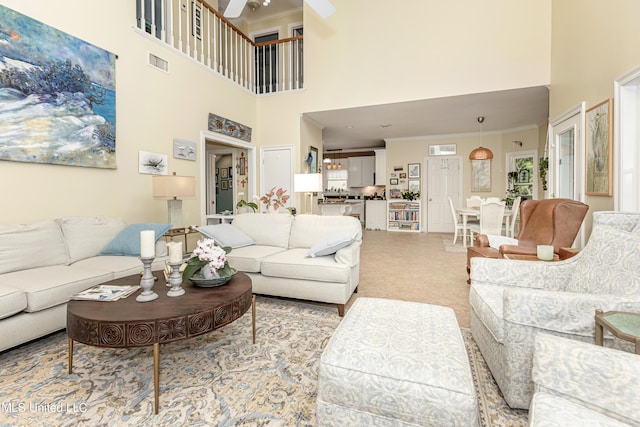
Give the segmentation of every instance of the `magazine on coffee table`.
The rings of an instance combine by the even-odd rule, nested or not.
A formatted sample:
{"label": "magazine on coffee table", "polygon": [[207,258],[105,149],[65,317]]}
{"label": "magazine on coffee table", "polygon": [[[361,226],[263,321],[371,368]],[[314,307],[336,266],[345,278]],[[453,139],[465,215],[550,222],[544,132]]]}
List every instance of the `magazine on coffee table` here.
{"label": "magazine on coffee table", "polygon": [[127,285],[123,286],[111,285],[98,285],[78,293],[71,297],[72,300],[108,301],[115,301],[122,298],[126,298],[137,290],[139,286],[133,286]]}

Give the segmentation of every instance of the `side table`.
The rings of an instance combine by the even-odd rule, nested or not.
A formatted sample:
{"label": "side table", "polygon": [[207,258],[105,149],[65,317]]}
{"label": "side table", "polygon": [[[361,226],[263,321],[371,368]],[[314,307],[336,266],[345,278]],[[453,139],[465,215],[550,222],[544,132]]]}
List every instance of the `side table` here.
{"label": "side table", "polygon": [[635,343],[635,353],[640,355],[640,313],[623,312],[615,311],[604,312],[597,308],[595,315],[595,344],[603,346],[603,333],[605,328],[618,338]]}
{"label": "side table", "polygon": [[169,230],[163,235],[165,238],[168,237],[173,241],[174,237],[180,236],[184,238],[184,251],[189,254],[188,245],[188,235],[200,233],[196,228],[187,228],[183,227],[181,228],[173,228]]}

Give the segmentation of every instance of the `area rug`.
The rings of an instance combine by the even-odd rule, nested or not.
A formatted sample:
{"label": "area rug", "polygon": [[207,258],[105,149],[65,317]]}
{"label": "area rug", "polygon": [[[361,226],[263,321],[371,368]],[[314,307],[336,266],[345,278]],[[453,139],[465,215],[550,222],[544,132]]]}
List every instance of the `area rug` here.
{"label": "area rug", "polygon": [[443,239],[442,241],[446,252],[456,252],[465,253],[467,252],[467,248],[463,246],[461,238],[459,237],[455,245],[452,243],[452,239]]}
{"label": "area rug", "polygon": [[[335,306],[261,297],[257,299],[257,340],[255,346],[251,341],[251,317],[250,312],[226,327],[200,337],[160,346],[160,405],[158,414],[154,415],[153,396],[153,357],[151,348],[107,349],[76,344],[74,351],[74,368],[72,374],[68,374],[67,334],[61,332],[0,354],[0,425],[5,426],[90,426],[172,426],[176,425],[209,426],[315,426],[315,404],[318,366],[321,352],[340,321]],[[526,411],[512,411],[505,404],[468,330],[462,330],[478,392],[481,426],[510,426],[527,425]]]}

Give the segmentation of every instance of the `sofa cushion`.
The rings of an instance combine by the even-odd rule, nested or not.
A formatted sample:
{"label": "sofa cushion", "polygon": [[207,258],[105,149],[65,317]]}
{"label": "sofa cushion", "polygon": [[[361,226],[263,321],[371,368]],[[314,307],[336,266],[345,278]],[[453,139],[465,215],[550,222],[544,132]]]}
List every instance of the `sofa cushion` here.
{"label": "sofa cushion", "polygon": [[110,241],[104,249],[103,248],[99,255],[132,256],[136,257],[140,256],[140,232],[144,230],[154,230],[156,242],[171,228],[171,224],[145,223],[132,224],[123,229],[114,239]]}
{"label": "sofa cushion", "polygon": [[469,298],[470,305],[477,315],[493,336],[496,341],[500,343],[504,343],[504,328],[503,305],[504,288],[499,286],[489,285],[481,285],[473,283],[470,289]]}
{"label": "sofa cushion", "polygon": [[[81,260],[73,264],[73,268],[79,268],[93,271],[100,274],[109,273],[113,274],[113,279],[141,273],[143,270],[143,264],[137,257],[117,256],[98,256]],[[152,271],[160,270],[164,269],[167,257],[156,256],[152,264]]]}
{"label": "sofa cushion", "polygon": [[60,225],[66,242],[69,259],[69,264],[82,259],[95,256],[101,252],[126,226],[125,221],[121,219],[102,216],[97,217],[63,217],[56,220]]}
{"label": "sofa cushion", "polygon": [[222,224],[209,225],[196,228],[202,235],[215,241],[219,245],[223,247],[239,248],[252,245],[255,245],[255,241],[245,233],[233,225],[224,223]]}
{"label": "sofa cushion", "polygon": [[333,255],[312,258],[306,257],[307,249],[303,248],[296,248],[274,254],[264,258],[261,264],[261,273],[265,276],[318,281],[323,282],[348,283],[350,278],[350,270],[349,266],[337,263]]}
{"label": "sofa cushion", "polygon": [[573,425],[617,427],[628,426],[630,425],[619,421],[599,412],[554,394],[542,392],[534,393],[530,408],[529,417],[529,426],[569,426]]}
{"label": "sofa cushion", "polygon": [[258,245],[253,245],[232,250],[227,256],[227,259],[231,267],[239,271],[253,273],[259,273],[261,270],[261,262],[265,257],[287,250],[281,247]]}
{"label": "sofa cushion", "polygon": [[307,251],[306,256],[309,257],[323,256],[335,254],[339,250],[353,243],[358,232],[351,230],[344,230],[327,236],[322,238],[318,241]]}
{"label": "sofa cushion", "polygon": [[253,239],[257,245],[272,246],[277,246],[283,248],[288,248],[290,234],[293,218],[291,215],[277,214],[266,214],[256,213],[254,214],[244,214],[235,216],[232,224]]}
{"label": "sofa cushion", "polygon": [[52,266],[35,268],[0,275],[0,287],[8,286],[22,290],[26,293],[27,303],[26,312],[35,312],[67,302],[72,295],[97,284],[112,280],[114,274],[72,266],[56,265]]}
{"label": "sofa cushion", "polygon": [[350,232],[355,233],[355,240],[362,240],[362,227],[360,221],[350,216],[332,216],[310,215],[296,215],[296,216],[291,228],[291,234],[288,248],[310,248],[319,240],[335,233],[344,232]]}
{"label": "sofa cushion", "polygon": [[27,307],[27,299],[24,291],[7,286],[0,286],[0,320],[22,311]]}
{"label": "sofa cushion", "polygon": [[65,265],[68,261],[67,254],[61,229],[55,221],[50,220],[29,224],[0,224],[0,274],[10,272],[28,269],[35,266]]}

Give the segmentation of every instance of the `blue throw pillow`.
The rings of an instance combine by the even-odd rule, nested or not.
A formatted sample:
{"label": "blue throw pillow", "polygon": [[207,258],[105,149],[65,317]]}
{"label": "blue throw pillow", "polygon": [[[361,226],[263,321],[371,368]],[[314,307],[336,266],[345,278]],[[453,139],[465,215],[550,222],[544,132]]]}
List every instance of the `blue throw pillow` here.
{"label": "blue throw pillow", "polygon": [[255,241],[249,236],[231,224],[218,224],[214,225],[210,225],[198,227],[197,230],[205,237],[213,239],[216,243],[223,247],[239,248],[252,245],[255,245]]}
{"label": "blue throw pillow", "polygon": [[154,230],[156,241],[171,228],[171,224],[146,223],[141,224],[133,224],[128,226],[123,230],[103,249],[99,255],[133,256],[140,256],[140,232],[144,230]]}

